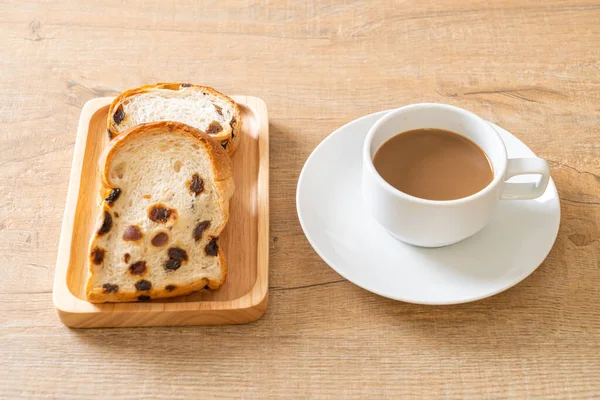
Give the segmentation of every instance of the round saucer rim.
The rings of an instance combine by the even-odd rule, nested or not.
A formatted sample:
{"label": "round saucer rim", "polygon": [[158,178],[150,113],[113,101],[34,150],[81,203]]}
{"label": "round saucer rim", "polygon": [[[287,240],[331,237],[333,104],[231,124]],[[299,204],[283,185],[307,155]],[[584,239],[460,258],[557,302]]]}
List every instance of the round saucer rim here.
{"label": "round saucer rim", "polygon": [[[321,141],[311,153],[304,164],[298,180],[296,195],[296,208],[300,224],[304,234],[312,248],[327,265],[350,282],[363,289],[386,298],[413,304],[428,305],[449,305],[469,303],[487,298],[508,290],[524,280],[540,267],[552,249],[557,238],[560,224],[560,201],[556,187],[552,178],[550,178],[547,190],[552,190],[558,204],[556,216],[555,231],[552,235],[553,238],[543,256],[536,264],[534,268],[525,272],[522,276],[518,276],[512,283],[499,289],[480,296],[475,296],[455,301],[427,301],[410,299],[399,296],[393,294],[385,293],[357,282],[349,278],[326,257],[319,249],[315,242],[307,231],[302,215],[299,204],[300,192],[300,188],[304,178],[306,167],[314,156],[331,138],[350,125],[367,118],[384,115],[392,110],[381,111],[360,117],[345,124],[334,131]],[[508,133],[527,148],[535,155],[535,154],[530,148],[511,133],[491,122],[487,121],[495,127]]]}

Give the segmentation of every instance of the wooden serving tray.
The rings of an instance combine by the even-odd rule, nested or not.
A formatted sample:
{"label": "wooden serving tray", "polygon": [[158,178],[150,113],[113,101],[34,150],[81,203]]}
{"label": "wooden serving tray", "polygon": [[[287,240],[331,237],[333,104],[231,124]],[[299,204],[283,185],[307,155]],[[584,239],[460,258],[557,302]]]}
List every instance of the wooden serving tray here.
{"label": "wooden serving tray", "polygon": [[88,244],[95,225],[98,208],[100,181],[98,159],[108,143],[106,128],[108,106],[114,98],[99,98],[88,101],[83,107],[79,123],[55,272],[53,300],[63,324],[74,327],[164,326],[247,323],[258,319],[266,312],[268,296],[269,179],[269,144],[267,111],[265,103],[260,98],[245,96],[232,96],[241,107],[243,123],[243,136],[233,160],[236,189],[232,200],[230,219],[220,239],[228,261],[228,276],[223,286],[215,291],[204,290],[185,296],[142,303],[115,303],[93,304],[86,301],[84,288],[87,277]]}

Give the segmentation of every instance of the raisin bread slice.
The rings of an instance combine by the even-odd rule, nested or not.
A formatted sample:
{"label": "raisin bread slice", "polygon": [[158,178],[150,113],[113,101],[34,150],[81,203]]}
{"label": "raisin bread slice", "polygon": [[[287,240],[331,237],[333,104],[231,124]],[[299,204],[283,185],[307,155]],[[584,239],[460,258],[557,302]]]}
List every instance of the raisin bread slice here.
{"label": "raisin bread slice", "polygon": [[95,303],[145,300],[183,295],[206,287],[216,289],[223,283],[226,275],[226,260],[217,240],[229,219],[229,203],[234,191],[231,160],[220,144],[208,135],[187,125],[169,121],[151,123],[133,128],[115,138],[102,156],[101,165],[103,184],[107,189],[105,201],[101,205],[96,228],[90,243],[89,254],[89,275],[86,288],[87,300]]}
{"label": "raisin bread slice", "polygon": [[182,83],[158,83],[126,91],[117,97],[110,106],[108,116],[108,135],[112,139],[133,126],[145,123],[159,121],[174,121],[184,123],[208,133],[226,149],[229,155],[233,155],[239,144],[242,122],[238,105],[229,97],[209,87]]}

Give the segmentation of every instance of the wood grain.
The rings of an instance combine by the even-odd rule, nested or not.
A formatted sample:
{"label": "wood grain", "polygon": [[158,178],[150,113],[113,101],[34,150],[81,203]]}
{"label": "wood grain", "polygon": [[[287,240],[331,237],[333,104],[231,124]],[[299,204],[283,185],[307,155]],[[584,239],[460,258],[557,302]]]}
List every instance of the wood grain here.
{"label": "wood grain", "polygon": [[248,323],[260,318],[266,310],[268,300],[269,184],[268,119],[266,106],[260,98],[246,96],[232,96],[241,108],[242,134],[239,150],[233,157],[233,173],[236,189],[231,204],[229,221],[220,238],[220,243],[227,257],[228,269],[226,282],[216,291],[202,291],[175,298],[158,300],[147,303],[91,304],[86,301],[85,288],[88,276],[89,242],[95,227],[99,204],[103,201],[99,168],[101,155],[108,145],[107,122],[108,108],[114,97],[94,98],[85,104],[80,116],[55,270],[53,300],[62,321],[69,326],[80,328],[99,327],[207,325],[229,323]]}
{"label": "wood grain", "polygon": [[[600,23],[600,5],[597,0],[415,1],[274,1],[188,2],[142,1],[68,2],[11,2],[0,5],[0,40],[3,50],[0,88],[0,319],[0,398],[196,398],[202,395],[224,398],[583,398],[600,398]],[[159,81],[187,81],[210,85],[226,93],[255,95],[266,100],[270,122],[270,292],[268,313],[256,323],[240,326],[74,330],[62,326],[53,308],[51,290],[78,119],[83,104],[91,98],[114,95],[128,88]],[[421,101],[443,102],[466,108],[512,132],[549,163],[561,200],[561,227],[554,249],[537,271],[517,286],[488,300],[448,307],[430,307],[399,303],[376,296],[345,281],[318,258],[302,234],[295,211],[295,189],[300,170],[313,148],[337,127],[365,114]]]}

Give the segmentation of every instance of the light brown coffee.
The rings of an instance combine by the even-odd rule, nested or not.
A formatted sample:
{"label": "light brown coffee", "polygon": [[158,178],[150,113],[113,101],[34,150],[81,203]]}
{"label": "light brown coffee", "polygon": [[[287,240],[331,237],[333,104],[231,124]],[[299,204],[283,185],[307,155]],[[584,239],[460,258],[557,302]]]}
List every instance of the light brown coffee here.
{"label": "light brown coffee", "polygon": [[375,168],[385,181],[399,190],[416,197],[432,200],[453,200],[469,196],[485,188],[493,179],[493,169],[485,153],[474,143],[468,139],[453,132],[437,129],[419,129],[398,134],[387,141],[378,149],[373,160]]}

